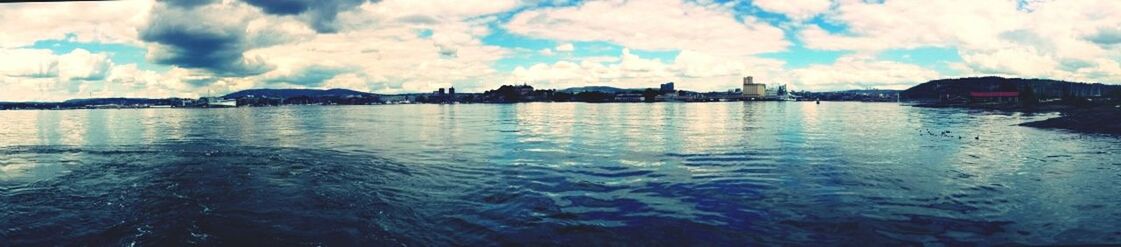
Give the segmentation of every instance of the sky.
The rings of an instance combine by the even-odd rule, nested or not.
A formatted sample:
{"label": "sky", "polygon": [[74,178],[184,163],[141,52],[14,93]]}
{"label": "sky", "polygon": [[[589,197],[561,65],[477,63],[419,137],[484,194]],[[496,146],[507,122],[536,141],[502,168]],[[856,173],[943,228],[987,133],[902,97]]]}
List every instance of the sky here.
{"label": "sky", "polygon": [[249,88],[344,88],[382,94],[428,92],[444,87],[455,87],[458,92],[481,92],[504,84],[527,83],[538,88],[562,88],[597,85],[633,88],[657,87],[660,83],[675,82],[676,88],[697,91],[723,91],[739,87],[744,76],[753,76],[756,82],[789,85],[793,90],[902,89],[933,79],[981,76],[1040,78],[1113,84],[1121,83],[1121,0],[681,0],[374,0],[128,0],[107,2],[0,3],[0,101],[48,101],[95,97],[194,97],[222,94]]}

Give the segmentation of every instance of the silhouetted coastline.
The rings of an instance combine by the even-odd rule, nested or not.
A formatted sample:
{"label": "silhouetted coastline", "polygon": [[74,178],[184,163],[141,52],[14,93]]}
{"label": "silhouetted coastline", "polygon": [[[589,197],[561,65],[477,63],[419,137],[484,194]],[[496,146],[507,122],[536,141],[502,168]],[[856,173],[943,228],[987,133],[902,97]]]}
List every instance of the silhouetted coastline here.
{"label": "silhouetted coastline", "polygon": [[1099,107],[1073,109],[1062,112],[1062,116],[1050,119],[1020,124],[1022,126],[1053,129],[1063,129],[1080,132],[1093,133],[1103,133],[1117,135],[1121,135],[1121,107],[1117,106],[1097,106]]}
{"label": "silhouetted coastline", "polygon": [[948,108],[963,108],[1034,113],[1043,112],[1061,112],[1061,117],[1040,121],[1021,124],[1030,127],[1073,130],[1078,132],[1121,134],[1121,86],[1096,83],[1085,83],[1038,79],[1026,79],[991,77],[967,78],[937,80],[917,85],[900,93],[901,97],[917,107]]}
{"label": "silhouetted coastline", "polygon": [[764,97],[747,97],[738,89],[724,91],[700,92],[673,89],[672,83],[668,83],[659,88],[629,89],[600,86],[559,89],[537,89],[527,84],[507,85],[480,93],[457,93],[454,88],[441,89],[430,93],[376,94],[344,89],[248,89],[216,97],[148,99],[144,98],[104,98],[76,99],[59,102],[0,102],[0,110],[42,110],[97,109],[166,108],[202,108],[255,107],[293,105],[370,105],[393,104],[449,104],[557,102],[608,103],[691,102],[774,101],[848,101],[871,102],[897,102],[898,90],[852,90],[829,92],[787,91],[784,86],[770,91]]}

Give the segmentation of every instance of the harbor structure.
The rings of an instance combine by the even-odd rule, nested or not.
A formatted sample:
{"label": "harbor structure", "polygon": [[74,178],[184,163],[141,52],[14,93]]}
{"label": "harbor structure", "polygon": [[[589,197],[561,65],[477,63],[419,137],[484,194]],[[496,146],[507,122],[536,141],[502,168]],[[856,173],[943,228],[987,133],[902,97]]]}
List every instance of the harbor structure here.
{"label": "harbor structure", "polygon": [[676,92],[674,84],[674,82],[666,82],[668,83],[660,84],[660,93],[664,94],[668,93],[672,93]]}
{"label": "harbor structure", "polygon": [[1004,103],[1019,102],[1019,98],[1020,96],[1019,92],[1014,91],[992,92],[978,92],[974,91],[970,93],[970,100],[975,103]]}
{"label": "harbor structure", "polygon": [[742,96],[745,98],[762,98],[766,96],[766,88],[765,84],[760,84],[754,83],[752,76],[748,76],[743,78],[743,85]]}

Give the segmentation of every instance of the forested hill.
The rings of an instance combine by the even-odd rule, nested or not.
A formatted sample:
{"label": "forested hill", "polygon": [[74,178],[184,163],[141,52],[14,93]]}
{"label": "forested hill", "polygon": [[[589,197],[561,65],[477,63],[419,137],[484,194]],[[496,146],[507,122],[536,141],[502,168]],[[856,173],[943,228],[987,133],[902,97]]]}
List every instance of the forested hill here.
{"label": "forested hill", "polygon": [[971,92],[986,92],[1009,91],[1022,92],[1030,88],[1038,98],[1057,98],[1065,96],[1088,97],[1106,96],[1121,92],[1121,85],[1108,85],[1097,83],[1087,83],[1042,79],[1029,79],[994,77],[972,77],[968,78],[945,79],[935,80],[920,84],[903,91],[900,96],[907,100],[936,100],[944,96],[967,96]]}

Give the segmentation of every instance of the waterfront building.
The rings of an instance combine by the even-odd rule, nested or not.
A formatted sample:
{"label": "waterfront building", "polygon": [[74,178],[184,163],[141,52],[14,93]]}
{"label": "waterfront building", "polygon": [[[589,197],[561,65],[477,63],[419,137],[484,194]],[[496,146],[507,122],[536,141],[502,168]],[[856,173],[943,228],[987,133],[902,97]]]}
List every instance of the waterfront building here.
{"label": "waterfront building", "polygon": [[742,96],[746,98],[761,98],[766,96],[766,86],[763,84],[757,84],[753,82],[753,76],[748,76],[743,78],[743,85]]}
{"label": "waterfront building", "polygon": [[682,102],[695,101],[700,99],[700,95],[692,94],[683,95],[675,93],[671,94],[664,94],[655,96],[655,101],[660,102]]}
{"label": "waterfront building", "polygon": [[237,107],[237,100],[233,100],[226,99],[219,97],[204,97],[199,100],[199,102],[204,102],[202,106],[209,107]]}
{"label": "waterfront building", "polygon": [[672,93],[675,92],[674,83],[675,82],[666,82],[668,83],[660,84],[660,89],[659,91],[664,94],[668,93]]}
{"label": "waterfront building", "polygon": [[1002,103],[1019,102],[1019,92],[1011,91],[1005,92],[970,92],[970,100],[975,103],[984,103],[988,102],[995,103]]}
{"label": "waterfront building", "polygon": [[444,101],[447,103],[452,103],[456,102],[456,97],[455,88],[453,87],[449,87],[448,89],[448,93],[445,98]]}
{"label": "waterfront building", "polygon": [[767,87],[765,91],[765,97],[771,98],[779,96],[778,93],[778,88],[774,87]]}
{"label": "waterfront building", "polygon": [[644,96],[642,94],[636,93],[623,93],[615,96],[615,101],[618,102],[641,102],[644,100]]}
{"label": "waterfront building", "polygon": [[766,87],[765,92],[765,98],[772,100],[791,100],[789,92],[786,85],[782,84],[776,84],[771,87]]}
{"label": "waterfront building", "polygon": [[380,97],[383,102],[389,104],[408,104],[416,102],[416,95],[384,95]]}

